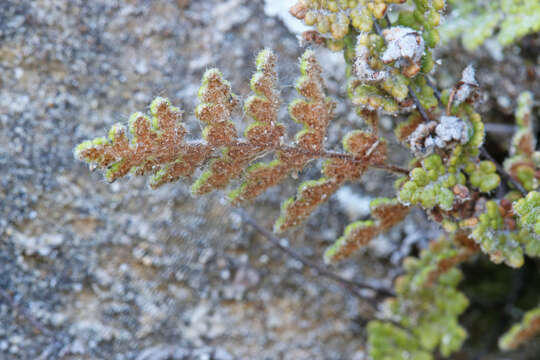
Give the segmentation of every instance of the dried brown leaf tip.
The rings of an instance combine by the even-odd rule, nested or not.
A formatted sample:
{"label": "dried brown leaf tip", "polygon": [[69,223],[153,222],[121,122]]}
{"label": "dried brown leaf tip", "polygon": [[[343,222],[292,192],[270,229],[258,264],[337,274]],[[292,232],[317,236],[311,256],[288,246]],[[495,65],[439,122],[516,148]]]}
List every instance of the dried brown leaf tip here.
{"label": "dried brown leaf tip", "polygon": [[111,182],[130,173],[137,175],[153,174],[150,183],[152,187],[156,187],[166,182],[174,181],[183,176],[190,176],[205,161],[209,154],[207,147],[196,144],[189,144],[184,141],[186,131],[181,123],[182,113],[178,108],[174,107],[165,99],[157,97],[150,106],[151,118],[141,113],[134,113],[129,120],[129,131],[132,136],[129,140],[125,127],[120,124],[113,125],[110,130],[108,138],[97,138],[93,140],[84,142],[75,149],[75,157],[106,170],[106,179]]}
{"label": "dried brown leaf tip", "polygon": [[306,5],[301,2],[298,2],[289,9],[289,13],[293,16],[300,20],[304,18],[309,9]]}
{"label": "dried brown leaf tip", "polygon": [[352,224],[347,227],[343,236],[338,239],[334,244],[334,245],[327,249],[324,256],[325,263],[335,263],[350,257],[354,253],[361,248],[366,245],[379,233],[378,229],[373,220],[367,220],[365,221],[359,221]]}
{"label": "dried brown leaf tip", "polygon": [[409,138],[415,131],[423,122],[422,117],[418,111],[413,111],[407,120],[399,124],[396,128],[394,132],[396,137],[399,141],[404,142],[408,140]]}
{"label": "dried brown leaf tip", "polygon": [[409,208],[401,204],[397,199],[377,198],[370,203],[371,213],[374,220],[357,221],[346,227],[344,235],[337,240],[333,245],[326,250],[324,257],[326,263],[335,263],[350,257],[355,252],[370,242],[376,236],[402,221],[409,214]]}
{"label": "dried brown leaf tip", "polygon": [[321,45],[325,44],[326,40],[320,33],[314,30],[309,30],[311,31],[304,31],[301,35],[301,39],[304,45],[308,43],[312,43],[317,45]]}
{"label": "dried brown leaf tip", "polygon": [[377,223],[381,231],[385,231],[389,229],[395,225],[399,223],[408,215],[410,208],[401,204],[397,199],[392,199],[380,198],[372,201],[371,206],[371,213],[373,217],[377,220]]}

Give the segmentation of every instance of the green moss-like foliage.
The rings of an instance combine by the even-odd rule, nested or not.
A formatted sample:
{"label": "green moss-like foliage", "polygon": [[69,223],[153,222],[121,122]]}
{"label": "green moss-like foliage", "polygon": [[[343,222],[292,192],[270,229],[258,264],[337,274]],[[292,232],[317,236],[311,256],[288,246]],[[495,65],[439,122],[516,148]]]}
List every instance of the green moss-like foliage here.
{"label": "green moss-like foliage", "polygon": [[351,28],[358,31],[368,32],[372,30],[375,19],[382,19],[386,13],[389,4],[399,3],[403,3],[407,0],[331,0],[327,1],[311,0],[300,0],[291,9],[291,13],[298,18],[303,20],[306,25],[312,26],[321,34],[330,36],[335,40],[341,40],[348,34]]}
{"label": "green moss-like foliage", "polygon": [[[446,212],[453,210],[467,199],[455,197],[460,193],[460,187],[476,189],[481,192],[488,193],[498,187],[500,183],[500,178],[496,171],[496,166],[490,161],[479,161],[479,148],[483,144],[485,133],[483,124],[479,115],[467,104],[461,104],[452,108],[452,114],[457,119],[465,119],[469,133],[464,143],[450,142],[441,148],[429,144],[437,143],[442,137],[436,122],[432,122],[432,127],[421,122],[417,114],[413,114],[408,121],[396,129],[396,134],[398,138],[406,141],[415,150],[418,157],[415,161],[417,165],[411,171],[408,178],[400,182],[398,189],[400,193],[398,197],[401,202],[408,205],[419,205],[426,209],[432,209],[437,207]],[[436,152],[422,159],[424,152]],[[445,160],[439,154],[445,151]],[[445,216],[446,221],[452,217]]]}
{"label": "green moss-like foliage", "polygon": [[536,0],[504,0],[482,1],[458,0],[448,0],[452,10],[446,22],[441,26],[440,30],[444,40],[461,37],[463,45],[466,49],[472,51],[481,45],[488,39],[493,37],[503,46],[510,45],[526,35],[540,31],[540,3]]}
{"label": "green moss-like foliage", "polygon": [[499,339],[499,348],[506,351],[515,349],[536,335],[540,332],[540,307],[527,311],[523,317],[522,321],[512,326],[510,330]]}
{"label": "green moss-like foliage", "polygon": [[[535,257],[540,257],[540,233],[536,232],[537,228],[540,232],[540,193],[530,192],[527,197],[513,203],[513,213],[507,201],[503,205],[504,200],[499,203],[493,200],[486,202],[485,211],[478,216],[478,222],[472,230],[471,236],[480,246],[482,251],[490,256],[491,261],[498,263],[502,262],[512,267],[521,267],[524,262],[524,255]],[[468,227],[465,220],[461,227]]]}
{"label": "green moss-like foliage", "polygon": [[448,173],[439,155],[433,154],[422,161],[422,166],[416,168],[411,171],[408,181],[404,182],[399,192],[399,200],[406,205],[420,205],[426,209],[431,209],[437,206],[444,210],[450,210],[453,208],[455,197],[451,188],[458,184],[465,185],[465,176],[460,171],[456,174]]}
{"label": "green moss-like foliage", "polygon": [[494,201],[488,201],[486,204],[486,211],[479,216],[479,221],[472,232],[471,236],[480,246],[483,252],[490,255],[490,260],[496,263],[503,262],[509,266],[514,267],[520,267],[524,264],[523,252],[521,244],[527,240],[521,232],[509,229],[505,222],[498,204]]}
{"label": "green moss-like foliage", "polygon": [[496,172],[496,166],[489,160],[479,161],[479,149],[483,144],[485,135],[484,126],[479,115],[467,104],[461,104],[459,108],[453,110],[457,115],[464,118],[468,118],[472,126],[472,133],[470,141],[466,144],[456,146],[451,155],[447,163],[451,172],[461,169],[468,175],[468,179],[472,187],[482,192],[487,193],[497,188],[500,183],[500,177]]}
{"label": "green moss-like foliage", "polygon": [[510,155],[504,162],[505,169],[528,191],[536,190],[540,185],[537,176],[537,171],[540,170],[540,152],[536,151],[537,140],[534,131],[532,109],[533,98],[531,92],[523,92],[518,99],[518,106],[515,114],[516,122],[518,129],[513,136],[511,144]]}
{"label": "green moss-like foliage", "polygon": [[537,235],[540,235],[540,193],[535,191],[528,193],[527,197],[518,201],[514,205],[514,210],[518,216],[520,221],[520,224],[531,232]]}
{"label": "green moss-like foliage", "polygon": [[476,188],[482,192],[489,192],[493,190],[499,186],[500,182],[500,178],[496,171],[496,167],[494,163],[490,161],[486,160],[481,162],[477,164],[469,164],[465,169],[469,176],[470,182],[473,187]]}
{"label": "green moss-like foliage", "polygon": [[[368,344],[369,354],[372,359],[433,359],[432,353],[437,347],[443,356],[447,357],[460,348],[467,335],[465,329],[458,324],[458,317],[468,307],[468,299],[456,289],[462,277],[461,272],[453,266],[456,262],[450,259],[455,259],[459,252],[450,241],[444,239],[432,244],[429,249],[423,250],[419,258],[408,258],[405,262],[405,274],[396,280],[395,288],[397,296],[386,303],[386,316],[393,320],[392,324],[375,321],[368,324]],[[448,260],[452,265],[448,266]]]}
{"label": "green moss-like foliage", "polygon": [[394,113],[398,112],[399,108],[398,102],[383,90],[373,85],[363,84],[356,87],[354,82],[350,82],[349,89],[349,96],[353,104],[362,108],[383,110],[388,113]]}
{"label": "green moss-like foliage", "polygon": [[427,350],[422,346],[417,338],[408,331],[390,323],[379,321],[373,321],[368,324],[367,330],[368,332],[368,338],[369,354],[372,359],[383,360],[407,360],[411,359],[424,360],[434,360],[431,351]]}
{"label": "green moss-like foliage", "polygon": [[[344,50],[345,57],[349,64],[349,81],[348,92],[353,104],[365,110],[381,110],[388,113],[395,113],[411,104],[410,89],[413,89],[422,105],[427,108],[433,108],[438,104],[433,90],[419,74],[425,74],[432,71],[435,64],[430,50],[438,43],[440,37],[437,29],[441,18],[440,12],[444,9],[444,1],[414,0],[406,8],[396,7],[400,9],[399,16],[392,25],[388,23],[388,17],[384,17],[387,10],[385,1],[373,1],[382,12],[375,15],[363,4],[354,5],[355,9],[348,13],[352,18],[352,29],[359,34],[354,41],[349,34],[342,40],[342,46],[336,48]],[[355,18],[355,13],[363,13],[368,13]],[[400,3],[405,1],[394,1]]]}
{"label": "green moss-like foliage", "polygon": [[518,217],[521,228],[521,233],[524,239],[522,242],[525,246],[526,253],[530,256],[540,257],[540,193],[538,192],[534,191],[529,193],[526,197],[514,203],[513,208]]}

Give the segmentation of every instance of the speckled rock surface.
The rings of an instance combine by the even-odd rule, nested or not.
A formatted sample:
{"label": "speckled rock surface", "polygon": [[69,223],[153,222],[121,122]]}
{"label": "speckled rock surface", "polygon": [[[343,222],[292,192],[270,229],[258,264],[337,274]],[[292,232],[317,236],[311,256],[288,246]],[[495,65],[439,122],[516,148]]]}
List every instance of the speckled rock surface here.
{"label": "speckled rock surface", "polygon": [[[193,114],[201,74],[209,67],[218,65],[240,96],[248,94],[254,56],[261,48],[272,47],[279,55],[284,97],[290,97],[297,72],[296,62],[301,52],[296,39],[279,20],[265,16],[262,3],[240,0],[214,1],[4,1],[0,3],[0,282],[0,359],[278,359],[338,359],[351,356],[362,349],[363,339],[360,318],[371,310],[337,285],[318,278],[265,243],[228,211],[219,194],[202,199],[193,199],[185,184],[172,184],[153,192],[146,187],[144,179],[135,178],[109,185],[72,158],[72,148],[82,140],[103,133],[112,123],[126,121],[132,111],[146,109],[154,95],[166,96],[185,110],[188,125],[195,136],[201,133]],[[346,218],[334,216],[328,225],[321,215],[330,211],[343,214],[337,202],[323,208],[307,229],[291,235],[292,245],[311,258],[319,260],[323,248],[338,235]],[[279,200],[293,192],[293,182],[262,197],[253,214],[267,225],[278,214]],[[335,97],[343,96],[342,73],[329,62],[328,86]],[[338,123],[333,127],[330,140],[336,143],[345,130]],[[346,118],[346,104],[340,104],[341,121],[351,125],[355,118]],[[382,263],[368,271],[382,278],[387,272]],[[362,276],[353,265],[347,275]],[[320,226],[329,230],[313,237]],[[336,59],[330,53],[321,56]]]}
{"label": "speckled rock surface", "polygon": [[[267,244],[233,214],[218,194],[201,199],[191,198],[187,184],[171,184],[151,192],[143,179],[133,178],[110,185],[73,159],[72,148],[84,139],[104,133],[112,123],[126,121],[131,112],[146,109],[154,95],[167,97],[185,110],[187,124],[194,136],[201,133],[193,114],[200,77],[207,68],[217,65],[232,83],[235,93],[247,95],[254,57],[259,49],[271,46],[279,56],[283,98],[290,98],[301,52],[296,39],[280,21],[265,15],[262,2],[245,0],[123,0],[3,0],[0,7],[0,359],[119,359],[148,360],[183,359],[362,359],[365,320],[372,315],[372,308],[336,284],[319,277]],[[375,242],[374,246],[336,270],[346,277],[370,278],[387,285],[401,259],[414,244],[422,244],[438,230],[426,227],[423,215],[414,212],[404,224]],[[345,224],[363,214],[334,198],[311,218],[306,227],[288,234],[290,245],[309,258],[319,260],[325,247],[341,233]],[[361,124],[346,102],[341,57],[319,50],[330,94],[339,100],[337,121],[329,129],[329,143],[335,145],[346,131]],[[266,193],[248,210],[267,227],[278,214],[280,200],[294,193],[294,181]],[[369,173],[363,183],[348,186],[360,199],[390,191],[393,178],[380,172]],[[402,151],[392,151],[395,161],[405,161]],[[391,119],[383,120],[387,130],[391,132]],[[316,177],[316,169],[304,175]]]}

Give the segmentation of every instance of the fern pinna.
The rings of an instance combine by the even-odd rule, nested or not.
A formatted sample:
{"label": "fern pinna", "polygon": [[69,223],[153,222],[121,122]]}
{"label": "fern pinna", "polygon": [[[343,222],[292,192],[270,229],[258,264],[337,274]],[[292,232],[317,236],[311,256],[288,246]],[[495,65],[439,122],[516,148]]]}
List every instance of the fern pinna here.
{"label": "fern pinna", "polygon": [[[195,115],[205,126],[201,141],[188,141],[181,120],[183,112],[162,98],[155,99],[150,107],[151,117],[136,112],[129,120],[129,132],[121,125],[113,125],[107,137],[81,143],[75,150],[76,157],[106,171],[106,177],[110,182],[129,174],[151,175],[150,186],[155,187],[184,178],[195,177],[199,169],[204,169],[191,188],[196,196],[237,185],[229,194],[229,200],[236,205],[251,200],[319,159],[324,159],[320,179],[303,182],[295,195],[284,202],[274,232],[283,232],[304,222],[315,209],[330,198],[344,183],[358,181],[368,169],[375,168],[402,175],[395,181],[396,197],[376,199],[371,203],[371,219],[356,222],[348,226],[341,237],[325,251],[325,263],[334,263],[347,258],[375,237],[404,219],[412,206],[419,206],[434,221],[440,224],[446,235],[422,251],[419,258],[405,260],[405,274],[395,282],[395,296],[388,300],[379,320],[368,324],[368,351],[371,359],[432,359],[435,351],[446,357],[459,349],[467,335],[457,320],[469,303],[457,287],[462,276],[456,265],[480,253],[486,254],[492,262],[521,267],[526,256],[540,257],[540,159],[533,130],[532,95],[526,92],[521,95],[516,113],[517,131],[513,137],[509,157],[500,166],[484,148],[485,137],[484,122],[475,109],[479,86],[473,66],[466,67],[453,87],[440,92],[427,76],[437,68],[432,52],[440,40],[439,27],[446,4],[444,0],[297,0],[290,13],[313,28],[303,38],[342,52],[347,63],[348,93],[351,103],[368,125],[369,130],[353,130],[342,138],[343,151],[325,150],[326,131],[336,103],[325,95],[320,65],[310,49],[300,59],[301,76],[295,84],[300,98],[289,104],[289,116],[304,127],[287,143],[286,126],[279,122],[278,113],[281,104],[276,68],[276,56],[267,48],[257,56],[256,71],[251,80],[252,95],[244,103],[243,113],[255,121],[240,136],[232,120],[241,102],[218,70],[210,69],[204,74]],[[395,126],[395,136],[414,157],[407,169],[387,164],[387,141],[378,134],[378,122],[380,113],[409,116]],[[499,341],[501,350],[513,349],[540,331],[538,311],[533,309]],[[503,2],[501,15],[508,4],[522,0]],[[523,34],[522,30],[509,26],[514,33]],[[389,16],[390,7],[396,10]]]}
{"label": "fern pinna", "polygon": [[[192,177],[198,168],[207,167],[192,185],[192,192],[198,195],[225,188],[234,180],[241,179],[241,185],[229,192],[229,199],[235,204],[253,199],[270,187],[278,184],[291,174],[299,172],[314,159],[325,159],[322,179],[300,183],[298,194],[283,203],[281,214],[275,225],[275,230],[281,232],[300,224],[347,181],[357,181],[369,167],[398,172],[403,170],[386,164],[386,141],[369,131],[353,130],[343,138],[343,152],[333,152],[323,149],[327,126],[333,117],[335,102],[325,95],[321,71],[313,51],[306,51],[300,59],[301,76],[296,83],[296,89],[302,97],[289,103],[289,114],[293,120],[303,125],[303,129],[295,135],[292,144],[285,144],[286,127],[278,121],[280,95],[277,89],[276,56],[269,50],[262,50],[256,60],[256,71],[251,80],[252,95],[244,103],[244,113],[255,120],[240,137],[231,118],[240,100],[231,92],[230,85],[217,69],[210,69],[204,74],[199,94],[200,103],[195,110],[196,117],[205,125],[202,141],[187,141],[185,129],[181,122],[182,112],[163,98],[155,98],[150,107],[151,118],[141,113],[134,113],[129,120],[130,139],[123,125],[113,125],[107,138],[99,138],[80,144],[75,151],[76,157],[106,170],[105,177],[110,182],[129,174],[150,175],[150,187],[155,188],[178,179]],[[349,229],[336,245],[347,242],[343,249],[349,254],[379,232],[402,220],[407,208],[395,201],[380,201],[373,212],[384,218],[384,212],[398,211],[399,217],[387,217],[378,223],[369,234]],[[275,155],[272,161],[264,162],[257,159],[271,153]],[[335,246],[328,252],[335,252]]]}

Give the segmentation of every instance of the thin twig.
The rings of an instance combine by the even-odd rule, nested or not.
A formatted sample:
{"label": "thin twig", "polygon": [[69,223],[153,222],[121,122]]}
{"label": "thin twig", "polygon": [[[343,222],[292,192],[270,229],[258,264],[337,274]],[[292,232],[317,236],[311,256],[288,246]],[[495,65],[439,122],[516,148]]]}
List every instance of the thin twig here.
{"label": "thin twig", "polygon": [[[383,37],[383,41],[384,39],[381,27],[377,21],[377,19],[373,18],[373,24],[375,27],[375,31],[379,36]],[[389,24],[391,23],[389,22],[388,22]]]}
{"label": "thin twig", "polygon": [[388,15],[388,12],[386,12],[384,16],[384,17],[387,22],[389,27],[393,26],[392,25],[392,24]]}
{"label": "thin twig", "polygon": [[23,317],[39,332],[47,336],[52,336],[52,332],[47,329],[36,319],[21,306],[10,296],[8,292],[0,288],[0,297],[5,299],[9,306],[13,309]]}
{"label": "thin twig", "polygon": [[351,154],[337,152],[327,151],[312,151],[290,146],[281,146],[276,150],[290,151],[298,153],[303,155],[310,156],[315,158],[332,159],[341,159],[349,161],[355,163],[364,164],[367,166],[384,170],[391,172],[403,174],[407,175],[409,172],[409,170],[393,165],[386,164],[382,163],[372,163],[368,161],[364,158]]}
{"label": "thin twig", "polygon": [[360,293],[359,290],[366,289],[373,291],[379,296],[388,297],[395,296],[393,290],[372,285],[364,282],[349,280],[342,277],[328,270],[319,264],[307,259],[290,248],[286,246],[284,246],[276,236],[261,225],[244,211],[240,209],[234,210],[240,215],[244,222],[254,228],[262,237],[280,250],[304,265],[316,271],[318,275],[328,278],[337,282],[353,293],[356,296],[362,299],[369,300],[373,300]]}
{"label": "thin twig", "polygon": [[408,87],[411,97],[412,97],[417,109],[422,117],[424,121],[429,122],[430,120],[424,108],[420,102],[419,99],[414,91],[410,85]]}
{"label": "thin twig", "polygon": [[59,346],[62,346],[58,342],[56,338],[56,334],[47,328],[31,314],[22,306],[14,300],[12,296],[4,289],[0,288],[0,298],[3,298],[9,305],[12,309],[29,322],[36,331],[46,336],[51,339],[51,342],[35,360],[43,360],[50,359],[52,355]]}
{"label": "thin twig", "polygon": [[484,123],[484,128],[486,132],[498,133],[503,134],[509,134],[513,133],[517,130],[517,126],[508,124],[494,123]]}
{"label": "thin twig", "polygon": [[[367,159],[365,157],[352,154],[330,151],[314,151],[297,147],[286,145],[281,145],[267,149],[268,152],[277,151],[289,152],[307,156],[314,159],[316,158],[323,159],[339,159],[348,161],[352,163],[361,164],[365,165],[366,167],[370,167],[391,172],[405,175],[409,174],[409,170],[400,167],[396,165],[392,165],[388,164],[371,162]],[[236,142],[231,144],[224,144],[223,147],[239,147],[243,146],[252,148],[253,144],[242,142]],[[194,146],[206,146],[206,144],[197,144]],[[216,157],[210,157],[208,159],[218,158]]]}
{"label": "thin twig", "polygon": [[499,164],[497,160],[495,160],[487,150],[482,146],[480,149],[481,154],[487,159],[494,163],[496,167],[497,171],[506,182],[514,186],[523,196],[527,196],[527,192],[523,186],[517,181]]}
{"label": "thin twig", "polygon": [[451,115],[452,105],[456,94],[459,89],[458,85],[454,86],[449,96],[448,103],[446,109],[446,113],[449,117]]}
{"label": "thin twig", "polygon": [[424,76],[425,80],[426,80],[426,84],[432,88],[435,96],[438,101],[439,105],[442,105],[442,100],[440,91],[437,88],[431,81],[428,76]]}

